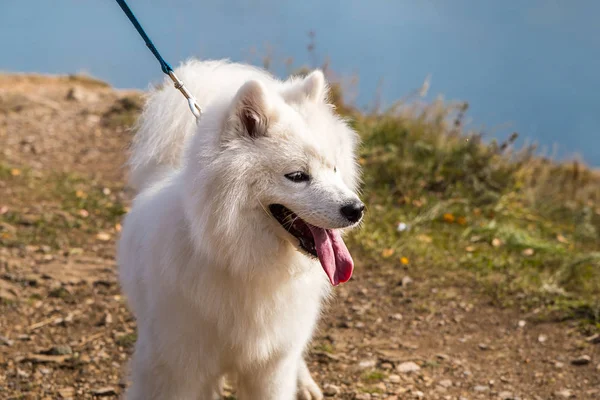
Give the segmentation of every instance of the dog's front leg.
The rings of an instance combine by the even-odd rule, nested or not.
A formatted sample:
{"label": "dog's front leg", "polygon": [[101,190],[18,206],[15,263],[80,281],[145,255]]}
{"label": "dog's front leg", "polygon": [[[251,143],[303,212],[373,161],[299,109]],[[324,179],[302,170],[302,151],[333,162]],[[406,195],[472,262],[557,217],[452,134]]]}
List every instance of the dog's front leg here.
{"label": "dog's front leg", "polygon": [[286,357],[275,360],[264,366],[255,367],[244,373],[239,373],[238,387],[240,400],[296,400],[298,371],[298,356],[287,355]]}
{"label": "dog's front leg", "polygon": [[305,358],[300,358],[298,373],[298,400],[323,400],[323,395],[319,387],[316,383],[312,377],[304,359]]}

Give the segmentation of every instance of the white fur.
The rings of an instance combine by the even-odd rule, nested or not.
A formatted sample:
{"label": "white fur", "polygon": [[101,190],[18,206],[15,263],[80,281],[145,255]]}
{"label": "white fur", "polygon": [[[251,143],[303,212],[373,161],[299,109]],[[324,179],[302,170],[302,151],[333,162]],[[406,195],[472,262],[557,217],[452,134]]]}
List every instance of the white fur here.
{"label": "white fur", "polygon": [[[182,96],[167,83],[150,94],[139,123],[130,161],[132,184],[141,190],[124,222],[122,236],[118,244],[118,261],[122,286],[138,324],[138,339],[132,363],[133,383],[127,394],[130,400],[215,399],[220,380],[226,373],[237,377],[239,400],[263,400],[322,399],[322,394],[311,377],[302,355],[313,333],[323,302],[330,294],[330,284],[319,262],[298,251],[296,240],[277,223],[265,208],[272,203],[283,204],[311,224],[331,229],[349,226],[338,211],[341,205],[356,199],[357,169],[355,161],[356,134],[336,115],[326,101],[327,90],[322,72],[316,71],[306,77],[279,81],[260,69],[221,61],[203,62],[189,61],[176,70],[205,111],[198,127]],[[283,175],[299,170],[310,171],[311,183],[293,183]]]}

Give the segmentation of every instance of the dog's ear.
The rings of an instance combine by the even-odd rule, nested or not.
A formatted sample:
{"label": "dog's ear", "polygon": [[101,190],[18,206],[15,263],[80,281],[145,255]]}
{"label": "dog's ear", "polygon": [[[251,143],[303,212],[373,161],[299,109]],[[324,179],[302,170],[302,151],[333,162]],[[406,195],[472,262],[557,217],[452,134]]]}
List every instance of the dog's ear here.
{"label": "dog's ear", "polygon": [[316,102],[324,102],[327,94],[327,86],[323,72],[319,70],[315,70],[301,80],[293,81],[290,87],[285,91],[283,95],[285,99],[291,102],[301,102],[308,99],[309,101]]}
{"label": "dog's ear", "polygon": [[233,106],[230,120],[233,124],[234,129],[241,135],[246,135],[251,138],[257,138],[266,134],[271,113],[271,107],[266,89],[263,84],[258,81],[253,80],[247,82],[239,89],[233,102]]}
{"label": "dog's ear", "polygon": [[326,85],[324,76],[323,72],[319,70],[315,70],[303,79],[302,86],[303,90],[306,96],[309,100],[317,102],[320,101],[324,101],[326,93]]}

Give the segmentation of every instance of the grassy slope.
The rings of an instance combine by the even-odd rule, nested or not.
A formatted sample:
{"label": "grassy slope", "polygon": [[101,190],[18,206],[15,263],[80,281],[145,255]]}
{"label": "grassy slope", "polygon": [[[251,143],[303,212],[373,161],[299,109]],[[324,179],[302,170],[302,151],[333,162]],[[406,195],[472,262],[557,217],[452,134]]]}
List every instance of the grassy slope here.
{"label": "grassy slope", "polygon": [[[511,150],[512,137],[507,143],[483,142],[479,134],[463,131],[461,124],[468,105],[436,103],[424,106],[413,103],[376,115],[364,115],[341,105],[363,138],[360,162],[364,169],[364,196],[369,209],[363,228],[351,237],[351,246],[359,250],[372,266],[402,266],[415,270],[425,270],[434,275],[465,275],[500,304],[507,305],[517,304],[545,318],[576,318],[597,324],[600,319],[600,175],[576,162],[560,164],[533,155],[535,148]],[[400,223],[407,225],[398,229]]]}

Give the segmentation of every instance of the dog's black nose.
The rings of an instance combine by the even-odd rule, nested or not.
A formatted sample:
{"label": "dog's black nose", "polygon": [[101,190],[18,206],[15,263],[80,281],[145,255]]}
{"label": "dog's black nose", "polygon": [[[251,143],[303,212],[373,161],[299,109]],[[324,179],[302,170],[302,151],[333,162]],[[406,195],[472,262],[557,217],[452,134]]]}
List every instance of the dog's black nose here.
{"label": "dog's black nose", "polygon": [[354,223],[358,221],[362,218],[365,206],[362,202],[358,201],[354,201],[354,202],[344,205],[340,210],[343,216],[349,220],[350,222]]}

